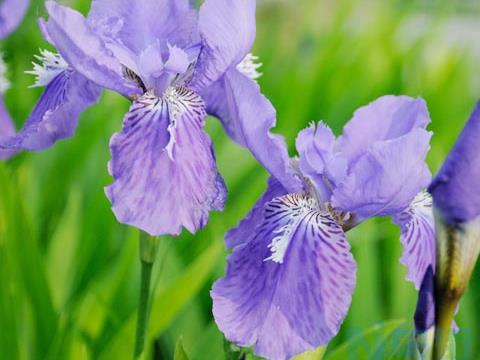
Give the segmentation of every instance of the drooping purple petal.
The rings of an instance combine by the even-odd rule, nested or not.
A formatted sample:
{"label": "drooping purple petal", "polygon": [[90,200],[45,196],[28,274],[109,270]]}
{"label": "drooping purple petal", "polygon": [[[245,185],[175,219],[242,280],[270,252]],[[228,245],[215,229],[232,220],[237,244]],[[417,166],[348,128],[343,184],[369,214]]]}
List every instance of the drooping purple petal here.
{"label": "drooping purple petal", "polygon": [[434,205],[440,212],[446,222],[452,224],[462,223],[470,221],[480,215],[480,193],[479,189],[480,179],[480,102],[477,102],[475,108],[451,152],[430,186],[428,191],[433,195]]}
{"label": "drooping purple petal", "polygon": [[339,137],[337,145],[338,148],[348,160],[349,164],[353,165],[359,158],[363,154],[367,151],[370,145],[376,142],[392,139],[402,136],[417,128],[425,128],[430,121],[429,113],[424,100],[420,98],[416,99],[405,96],[397,96],[387,95],[379,98],[368,105],[360,108],[354,113],[353,117],[344,128],[342,136]]}
{"label": "drooping purple petal", "polygon": [[91,105],[95,103],[100,95],[101,89],[97,86],[75,71],[68,69],[57,75],[46,87],[43,93],[23,127],[17,134],[0,140],[0,155],[2,151],[13,153],[23,150],[39,151],[52,145],[58,140],[70,137],[73,135],[78,123],[78,118],[81,112]]}
{"label": "drooping purple petal", "polygon": [[282,136],[273,134],[269,131],[276,125],[276,111],[268,99],[260,93],[260,89],[257,83],[235,69],[231,69],[223,77],[200,94],[206,103],[208,113],[219,118],[228,134],[234,141],[248,149],[270,174],[278,180],[290,192],[301,191],[302,187],[299,180],[293,173],[290,166],[290,160],[285,142]]}
{"label": "drooping purple petal", "polygon": [[184,226],[192,233],[206,225],[210,210],[222,210],[226,193],[223,181],[217,171],[211,141],[203,129],[205,113],[203,102],[194,92],[182,87],[168,89],[163,99],[147,93],[134,103],[125,118],[122,131],[113,136],[110,143],[112,159],[109,165],[110,174],[115,178],[113,184],[106,188],[106,193],[112,204],[112,208],[119,222],[137,227],[155,236],[166,234],[178,235]]}
{"label": "drooping purple petal", "polygon": [[205,0],[200,10],[199,17],[199,30],[202,41],[202,48],[191,84],[192,88],[199,91],[204,89],[222,77],[225,72],[242,61],[249,52],[253,44],[256,33],[255,14],[256,0],[244,0],[240,1],[230,0]]}
{"label": "drooping purple petal", "polygon": [[436,246],[434,222],[431,196],[426,192],[422,191],[415,198],[407,209],[393,217],[393,221],[401,228],[401,240],[403,247],[403,253],[400,260],[402,264],[408,268],[407,280],[413,282],[418,291],[421,285],[424,275],[429,267],[435,270],[436,252]]}
{"label": "drooping purple petal", "polygon": [[398,138],[374,143],[366,154],[360,157],[351,169],[343,182],[333,191],[332,202],[333,206],[338,210],[356,213],[359,221],[374,216],[387,216],[396,214],[406,209],[417,194],[429,184],[431,177],[430,171],[425,163],[425,158],[429,148],[429,141],[432,134],[421,128],[417,128]]}
{"label": "drooping purple petal", "polygon": [[252,209],[240,223],[226,234],[225,239],[227,247],[232,248],[244,243],[248,243],[255,235],[255,231],[259,225],[263,222],[264,218],[265,205],[272,200],[277,197],[283,196],[287,194],[286,190],[279,181],[272,177],[269,177],[267,184],[267,188],[265,192],[262,196],[256,203]]}
{"label": "drooping purple petal", "polygon": [[29,4],[29,0],[4,0],[0,2],[0,39],[4,39],[6,37],[17,28],[23,19],[27,11]]}
{"label": "drooping purple petal", "polygon": [[217,324],[227,339],[241,346],[253,346],[256,354],[271,359],[285,359],[327,343],[336,334],[348,310],[355,284],[356,266],[341,228],[329,215],[317,211],[311,199],[298,193],[271,200],[266,206],[263,224],[256,228],[254,238],[249,242],[235,248],[228,260],[226,275],[215,283],[211,292],[214,316]]}
{"label": "drooping purple petal", "polygon": [[47,23],[47,31],[50,38],[55,44],[58,51],[70,66],[90,80],[103,87],[111,89],[124,95],[129,96],[142,93],[142,90],[133,82],[123,77],[123,71],[122,64],[113,55],[111,51],[107,49],[103,41],[91,28],[84,17],[78,12],[63,6],[53,1],[47,1],[46,6],[49,16]]}
{"label": "drooping purple petal", "polygon": [[320,123],[316,126],[313,124],[299,133],[296,140],[296,145],[299,156],[299,164],[302,174],[309,177],[315,185],[316,191],[319,197],[326,202],[330,200],[331,193],[334,187],[338,185],[343,180],[346,175],[347,167],[347,162],[340,153],[334,151],[335,141],[335,137],[332,131],[324,123]]}
{"label": "drooping purple petal", "polygon": [[[138,55],[144,49],[156,41],[173,45],[183,48],[190,44],[197,37],[196,25],[197,15],[189,0],[144,0],[140,1],[122,0],[93,0],[89,17],[89,23],[100,31],[108,31],[112,24],[116,24],[114,36],[124,44],[132,51]],[[102,27],[107,29],[98,29]]]}

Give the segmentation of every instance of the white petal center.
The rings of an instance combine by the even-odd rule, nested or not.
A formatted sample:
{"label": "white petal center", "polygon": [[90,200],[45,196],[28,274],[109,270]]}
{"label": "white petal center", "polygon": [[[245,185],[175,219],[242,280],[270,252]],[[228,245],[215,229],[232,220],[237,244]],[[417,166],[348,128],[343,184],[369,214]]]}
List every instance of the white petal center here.
{"label": "white petal center", "polygon": [[255,63],[258,59],[258,57],[250,53],[245,56],[245,57],[237,66],[237,70],[254,80],[258,79],[262,74],[263,73],[258,72],[258,70],[262,65],[262,63]]}
{"label": "white petal center", "polygon": [[29,71],[25,71],[25,73],[33,75],[36,77],[35,82],[31,87],[36,87],[47,86],[55,77],[68,68],[68,65],[63,58],[59,54],[53,53],[49,51],[44,49],[40,49],[40,55],[34,55],[35,59],[40,63],[32,62],[33,66],[33,70]]}

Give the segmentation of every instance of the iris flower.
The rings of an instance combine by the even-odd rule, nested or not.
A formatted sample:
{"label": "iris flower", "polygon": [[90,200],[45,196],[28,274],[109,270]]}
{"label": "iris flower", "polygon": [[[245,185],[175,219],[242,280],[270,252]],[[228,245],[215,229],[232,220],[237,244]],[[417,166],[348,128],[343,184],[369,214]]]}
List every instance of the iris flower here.
{"label": "iris flower", "polygon": [[[0,2],[0,40],[4,39],[15,30],[23,19],[29,4],[29,0],[5,0]],[[2,138],[13,135],[15,132],[14,126],[8,111],[4,103],[3,96],[10,86],[10,82],[7,79],[6,75],[7,71],[7,67],[0,55],[0,143]],[[2,152],[0,149],[0,159],[2,159]]]}
{"label": "iris flower", "polygon": [[480,154],[479,150],[480,134],[480,101],[475,107],[470,117],[451,152],[430,186],[428,191],[432,194],[435,212],[435,223],[437,243],[437,262],[435,278],[435,294],[434,301],[426,302],[424,313],[435,313],[434,322],[428,321],[429,329],[435,324],[435,339],[433,353],[433,359],[441,359],[446,351],[452,322],[460,300],[468,285],[471,275],[480,252]]}
{"label": "iris flower", "polygon": [[229,257],[225,276],[215,283],[211,292],[215,320],[227,339],[241,346],[254,346],[255,353],[270,359],[285,359],[327,343],[337,334],[349,308],[356,281],[356,265],[344,233],[369,218],[380,216],[393,216],[394,222],[400,226],[404,250],[401,260],[408,268],[407,278],[419,289],[426,270],[435,263],[435,248],[432,219],[431,198],[423,189],[430,183],[431,175],[424,160],[429,148],[431,133],[425,129],[430,120],[424,100],[401,96],[385,96],[358,110],[343,130],[343,135],[337,138],[325,124],[312,125],[299,133],[295,145],[300,156],[290,162],[295,178],[302,180],[296,185],[291,178],[280,178],[272,174],[268,182],[267,190],[248,215],[226,237],[227,246],[234,249]]}
{"label": "iris flower", "polygon": [[[37,85],[46,86],[45,92],[22,131],[0,146],[11,151],[43,149],[57,140],[73,135],[79,113],[97,100],[101,87],[113,90],[133,101],[129,111],[125,116],[122,129],[110,139],[111,158],[108,169],[115,181],[105,189],[116,217],[122,223],[132,225],[152,235],[178,234],[184,226],[192,233],[206,224],[210,210],[222,210],[226,194],[225,184],[217,169],[211,141],[203,128],[207,113],[219,117],[227,132],[237,143],[250,149],[261,163],[269,162],[273,172],[281,176],[290,169],[284,161],[281,139],[268,133],[275,123],[275,111],[266,98],[262,96],[255,80],[259,75],[253,56],[249,53],[255,38],[255,0],[205,0],[198,13],[187,0],[94,0],[87,19],[76,11],[50,1],[45,4],[50,18],[39,21],[45,38],[56,47],[59,54],[42,51],[34,71],[38,78]],[[273,148],[279,149],[274,155],[267,152]]]}

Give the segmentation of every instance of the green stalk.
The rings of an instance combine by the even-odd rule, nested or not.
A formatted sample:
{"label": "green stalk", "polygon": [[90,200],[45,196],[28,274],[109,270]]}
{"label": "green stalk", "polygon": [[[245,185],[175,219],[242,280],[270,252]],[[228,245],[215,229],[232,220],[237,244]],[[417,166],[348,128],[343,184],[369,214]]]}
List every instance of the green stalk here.
{"label": "green stalk", "polygon": [[158,248],[158,239],[150,236],[140,231],[140,243],[139,241],[140,248],[139,250],[141,266],[141,284],[139,297],[137,321],[136,336],[135,342],[134,359],[141,359],[144,351],[145,341],[148,324],[151,280],[152,270],[155,260]]}

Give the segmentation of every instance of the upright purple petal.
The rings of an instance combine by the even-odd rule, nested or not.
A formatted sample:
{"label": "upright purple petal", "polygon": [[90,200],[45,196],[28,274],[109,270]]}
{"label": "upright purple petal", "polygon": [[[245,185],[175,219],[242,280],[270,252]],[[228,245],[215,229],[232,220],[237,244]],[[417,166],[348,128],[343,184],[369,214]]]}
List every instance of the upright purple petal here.
{"label": "upright purple petal", "polygon": [[47,1],[46,6],[49,16],[47,24],[47,31],[50,38],[55,44],[56,48],[69,65],[90,80],[103,87],[111,89],[127,96],[138,94],[142,92],[135,83],[124,78],[122,64],[113,56],[112,52],[108,49],[103,41],[91,28],[84,17],[78,12],[63,6],[53,1]]}
{"label": "upright purple petal", "polygon": [[269,131],[276,125],[276,111],[268,99],[261,94],[258,84],[237,70],[232,68],[220,80],[201,93],[202,98],[206,101],[207,112],[219,118],[230,137],[239,144],[247,148],[270,174],[274,177],[290,192],[301,191],[302,187],[297,177],[293,174],[290,164],[290,160],[285,142],[282,136],[273,134]]}
{"label": "upright purple petal", "polygon": [[256,0],[205,0],[200,10],[199,17],[199,30],[202,41],[202,49],[198,61],[191,85],[193,89],[199,91],[206,88],[220,78],[226,71],[240,63],[249,52],[253,44],[256,35],[255,18],[255,14]]}
{"label": "upright purple petal", "polygon": [[110,27],[111,32],[111,24],[116,24],[114,36],[118,39],[137,55],[144,49],[156,41],[178,46],[183,48],[191,44],[197,35],[196,28],[197,15],[189,0],[143,0],[139,1],[123,0],[93,0],[88,22],[95,28]]}
{"label": "upright purple petal", "polygon": [[441,213],[444,219],[447,223],[454,224],[467,222],[475,218],[480,215],[480,193],[479,189],[480,179],[480,101],[475,106],[473,113],[465,126],[456,143],[445,162],[430,186],[428,191],[433,195],[434,205]]}
{"label": "upright purple petal", "polygon": [[69,69],[62,72],[53,79],[46,87],[43,93],[23,127],[16,135],[0,139],[0,155],[3,151],[11,153],[26,150],[36,151],[44,149],[52,145],[58,140],[70,137],[73,135],[78,123],[78,118],[81,112],[91,105],[95,103],[100,95],[100,88],[75,71]]}
{"label": "upright purple petal", "polygon": [[436,246],[434,222],[431,196],[426,192],[422,191],[415,198],[407,209],[393,217],[394,222],[401,228],[401,240],[403,247],[403,253],[400,260],[402,264],[408,268],[407,279],[414,283],[417,290],[420,288],[424,275],[429,267],[435,270],[436,252]]}
{"label": "upright purple petal", "polygon": [[0,40],[6,37],[17,28],[23,19],[27,11],[29,4],[29,0],[2,0],[0,3]]}
{"label": "upright purple petal", "polygon": [[112,204],[112,208],[119,222],[134,226],[155,236],[167,234],[178,235],[184,227],[193,233],[206,225],[210,210],[222,210],[226,193],[223,181],[217,171],[211,141],[203,129],[205,113],[203,102],[194,92],[182,87],[168,89],[164,98],[159,98],[147,93],[134,103],[125,118],[122,131],[113,136],[110,143],[112,159],[108,167],[115,182],[105,189]]}
{"label": "upright purple petal", "polygon": [[254,346],[255,354],[271,359],[285,359],[327,343],[337,332],[348,310],[355,284],[356,266],[341,227],[327,214],[318,212],[312,199],[299,194],[294,194],[275,199],[266,205],[263,224],[256,228],[254,238],[249,242],[235,248],[229,259],[225,277],[215,283],[211,292],[214,316],[217,324],[227,339],[241,346]]}
{"label": "upright purple petal", "polygon": [[332,204],[338,210],[352,212],[356,214],[360,221],[369,217],[394,215],[406,209],[417,194],[429,184],[431,175],[425,162],[425,158],[429,148],[430,133],[423,129],[417,128],[398,138],[374,143],[366,154],[360,157],[357,162],[353,165],[344,181],[333,191]]}
{"label": "upright purple petal", "polygon": [[264,219],[265,205],[276,197],[284,196],[288,193],[279,181],[272,177],[270,177],[267,184],[267,188],[265,192],[252,209],[240,223],[226,234],[225,239],[227,247],[232,248],[247,242],[254,238],[257,227],[261,225]]}
{"label": "upright purple petal", "polygon": [[333,188],[337,186],[346,176],[347,168],[347,163],[341,153],[335,152],[334,148],[336,140],[332,130],[322,123],[320,123],[316,126],[313,124],[299,133],[296,140],[296,145],[299,156],[299,164],[302,174],[309,177],[315,185],[315,189],[319,198],[325,202],[329,201]]}
{"label": "upright purple petal", "polygon": [[355,163],[361,155],[365,153],[371,145],[377,142],[396,138],[404,135],[416,128],[425,128],[430,121],[429,113],[424,100],[420,98],[416,99],[405,96],[394,96],[390,95],[381,97],[368,105],[360,108],[355,112],[353,117],[344,128],[342,136],[339,137],[337,147],[348,160],[350,164]]}

